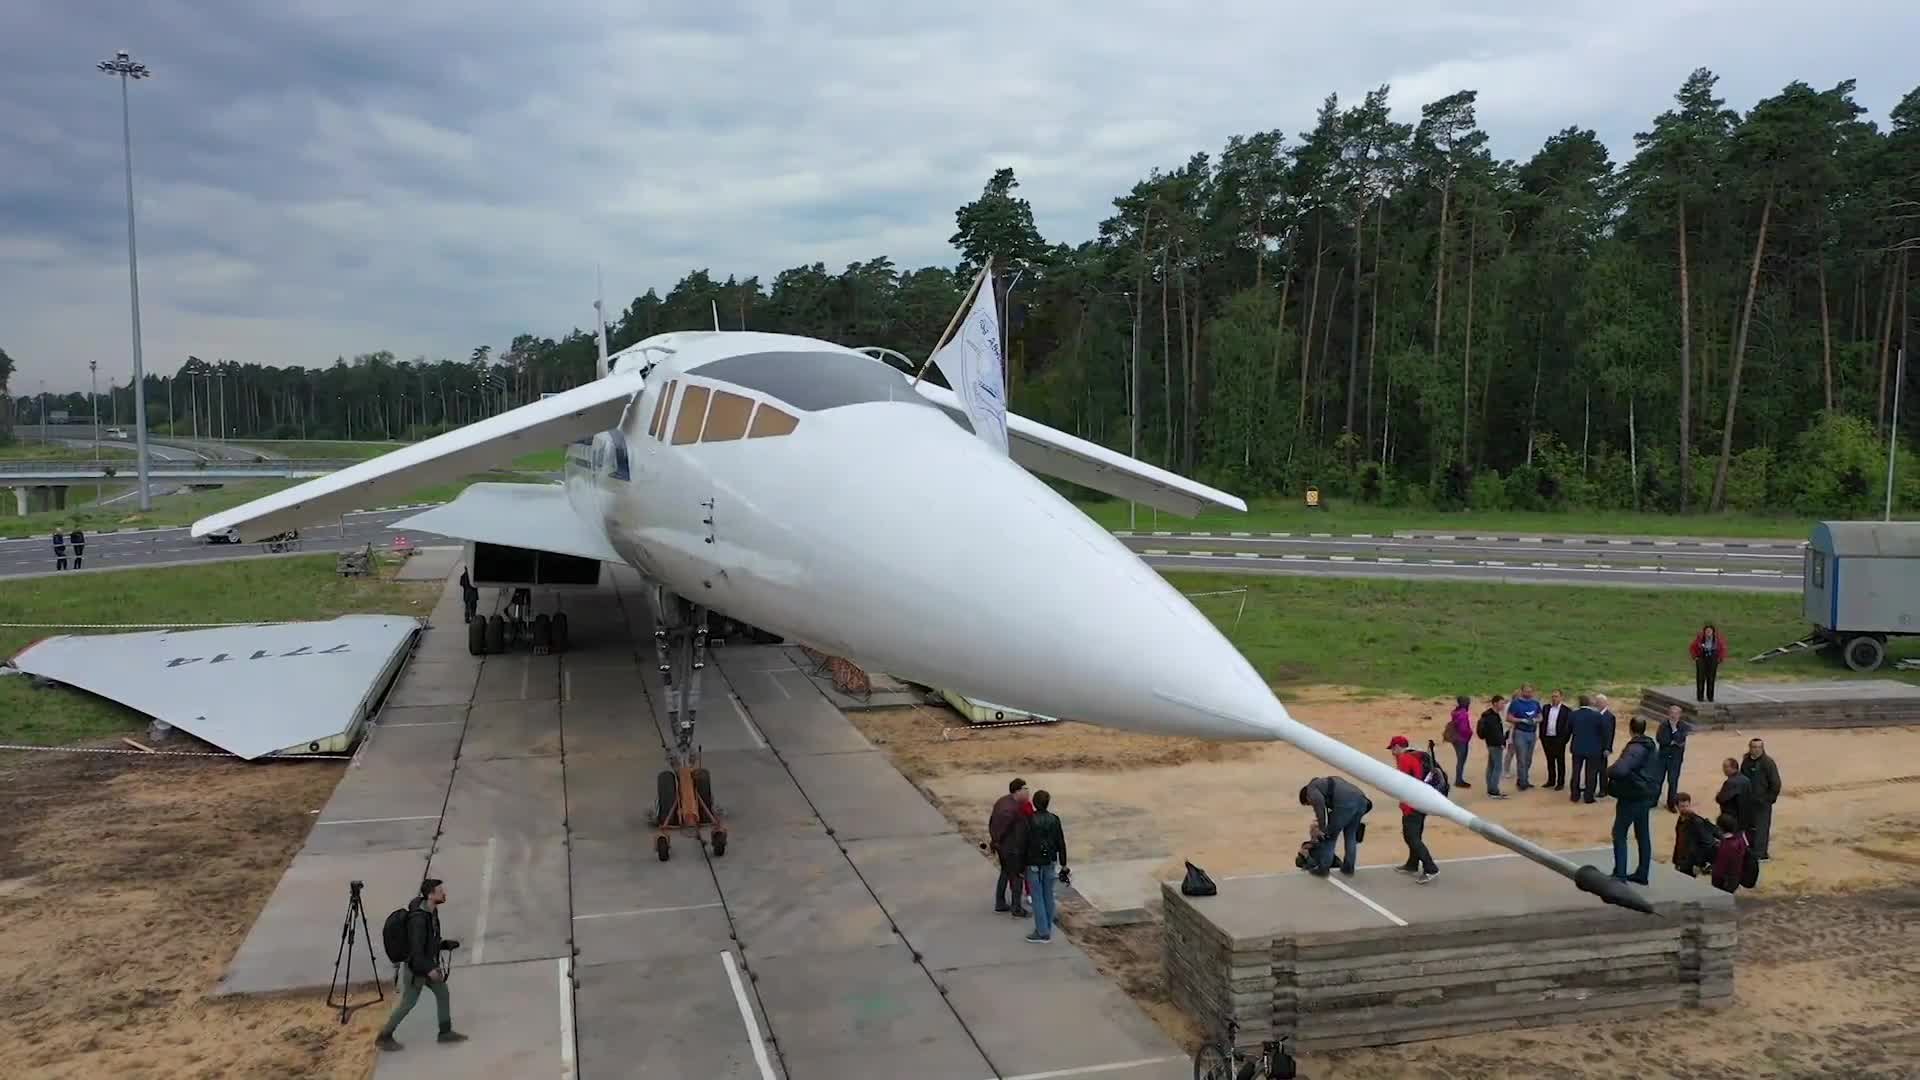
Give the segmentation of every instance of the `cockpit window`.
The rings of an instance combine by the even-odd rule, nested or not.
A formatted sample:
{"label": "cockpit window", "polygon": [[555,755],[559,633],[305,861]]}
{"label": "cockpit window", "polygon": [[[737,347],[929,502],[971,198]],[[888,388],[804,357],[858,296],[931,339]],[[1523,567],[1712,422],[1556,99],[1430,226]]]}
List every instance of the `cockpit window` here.
{"label": "cockpit window", "polygon": [[682,393],[672,440],[673,445],[691,444],[699,440],[707,408],[710,391],[706,386],[690,385]]}
{"label": "cockpit window", "polygon": [[651,416],[647,432],[650,438],[657,436],[668,399],[668,389],[664,387],[656,399],[656,406]]}
{"label": "cockpit window", "polygon": [[761,403],[754,414],[748,434],[749,438],[777,437],[790,434],[797,428],[798,419],[767,403]]}
{"label": "cockpit window", "polygon": [[658,413],[658,428],[657,437],[661,439],[665,438],[667,423],[671,415],[672,403],[678,380],[672,380],[667,383],[661,394]]}
{"label": "cockpit window", "polygon": [[820,411],[859,403],[893,401],[935,407],[915,391],[907,378],[899,371],[877,360],[856,354],[833,352],[762,352],[725,357],[689,370],[688,374],[735,385],[778,399],[802,411]]}
{"label": "cockpit window", "polygon": [[723,391],[716,391],[713,396],[702,437],[702,442],[714,442],[738,440],[745,435],[754,407],[753,400],[739,395]]}

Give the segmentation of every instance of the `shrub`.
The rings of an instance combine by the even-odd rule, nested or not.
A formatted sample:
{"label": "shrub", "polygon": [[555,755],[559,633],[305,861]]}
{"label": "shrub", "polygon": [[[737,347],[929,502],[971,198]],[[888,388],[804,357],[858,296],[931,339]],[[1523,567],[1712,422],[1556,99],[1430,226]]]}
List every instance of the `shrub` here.
{"label": "shrub", "polygon": [[1511,505],[1507,484],[1496,470],[1489,469],[1472,475],[1470,493],[1470,506],[1478,511],[1496,511],[1509,509]]}

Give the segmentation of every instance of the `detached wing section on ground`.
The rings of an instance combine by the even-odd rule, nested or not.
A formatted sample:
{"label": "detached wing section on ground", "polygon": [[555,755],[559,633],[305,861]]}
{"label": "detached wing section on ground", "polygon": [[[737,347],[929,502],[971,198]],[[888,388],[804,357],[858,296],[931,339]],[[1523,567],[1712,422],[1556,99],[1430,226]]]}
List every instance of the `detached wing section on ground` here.
{"label": "detached wing section on ground", "polygon": [[[1212,506],[1246,512],[1247,506],[1240,498],[1010,412],[1006,415],[1011,460],[1035,473],[1184,516],[1194,516]],[[965,423],[964,407],[952,390],[923,381],[915,387],[923,396]]]}
{"label": "detached wing section on ground", "polygon": [[303,526],[333,520],[348,512],[373,506],[510,461],[521,455],[558,446],[615,426],[634,395],[643,387],[638,374],[610,377],[537,401],[197,521],[191,531],[195,538],[229,528],[237,528],[243,541],[255,540]]}
{"label": "detached wing section on ground", "polygon": [[395,522],[394,529],[411,529],[453,538],[515,548],[549,552],[617,563],[625,561],[609,544],[599,524],[582,519],[569,502],[564,487],[551,484],[480,483],[469,486],[452,502]]}

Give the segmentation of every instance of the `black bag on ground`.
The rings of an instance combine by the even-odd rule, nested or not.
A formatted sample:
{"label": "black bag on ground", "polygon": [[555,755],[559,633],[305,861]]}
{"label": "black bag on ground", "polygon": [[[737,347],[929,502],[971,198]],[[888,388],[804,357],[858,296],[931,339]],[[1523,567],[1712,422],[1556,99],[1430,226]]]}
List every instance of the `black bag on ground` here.
{"label": "black bag on ground", "polygon": [[1181,888],[1182,895],[1190,896],[1217,896],[1217,886],[1205,871],[1190,862],[1185,862],[1186,872]]}
{"label": "black bag on ground", "polygon": [[408,960],[409,946],[407,921],[411,913],[411,907],[403,907],[390,913],[383,922],[382,933],[382,944],[388,960],[395,964],[403,964]]}

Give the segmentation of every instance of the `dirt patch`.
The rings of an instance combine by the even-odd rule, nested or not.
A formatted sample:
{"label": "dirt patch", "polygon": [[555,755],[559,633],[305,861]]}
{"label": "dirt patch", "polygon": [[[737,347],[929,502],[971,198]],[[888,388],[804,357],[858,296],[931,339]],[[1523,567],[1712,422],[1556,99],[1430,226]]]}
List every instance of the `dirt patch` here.
{"label": "dirt patch", "polygon": [[[1912,783],[1911,764],[1920,754],[1920,728],[1765,731],[1787,791],[1775,810],[1772,850],[1759,891],[1740,894],[1742,935],[1734,1008],[1724,1012],[1681,1011],[1654,1021],[1577,1025],[1311,1056],[1303,1065],[1313,1077],[1533,1077],[1547,1070],[1571,1077],[1662,1076],[1913,1076],[1920,1035],[1908,1035],[1920,970],[1909,945],[1920,909],[1920,784]],[[903,710],[870,728],[866,714],[854,718],[962,829],[976,834],[988,808],[1014,773],[1052,791],[1077,863],[1160,857],[1160,878],[1175,877],[1184,858],[1219,876],[1286,870],[1305,823],[1297,788],[1325,768],[1302,752],[1277,744],[1228,746],[1118,734],[1077,725],[970,732],[952,716]],[[1091,928],[1070,905],[1061,920],[1074,940],[1182,1046],[1195,1046],[1200,1032],[1167,996],[1158,923],[1122,928]],[[1367,753],[1379,753],[1395,733],[1422,743],[1436,735],[1451,702],[1398,699],[1357,700],[1343,691],[1287,695],[1295,716]],[[1577,804],[1543,787],[1494,803],[1482,791],[1483,758],[1475,746],[1458,802],[1563,851],[1608,844],[1611,806]],[[1710,806],[1722,758],[1745,750],[1744,733],[1696,734],[1681,783]],[[1501,850],[1460,829],[1436,824],[1427,830],[1428,843],[1442,860]],[[1382,827],[1360,853],[1363,864],[1399,861],[1398,830]],[[1655,858],[1671,850],[1673,817],[1655,811]],[[1390,823],[1398,813],[1393,803],[1379,799],[1374,817]],[[1544,757],[1535,756],[1535,783],[1544,779]],[[1631,703],[1615,700],[1623,718]]]}
{"label": "dirt patch", "polygon": [[0,758],[0,923],[7,927],[7,948],[0,951],[0,1075],[44,1078],[285,1076],[359,1078],[370,1071],[371,1048],[364,1023],[343,1028],[318,994],[211,1002],[206,997],[256,917],[341,774],[339,765],[33,754]]}

